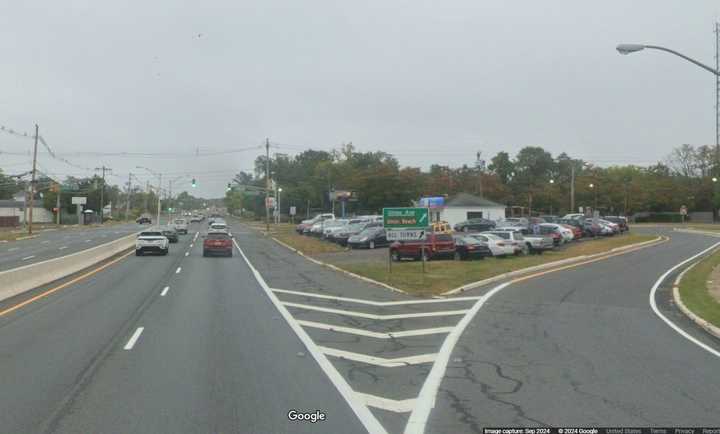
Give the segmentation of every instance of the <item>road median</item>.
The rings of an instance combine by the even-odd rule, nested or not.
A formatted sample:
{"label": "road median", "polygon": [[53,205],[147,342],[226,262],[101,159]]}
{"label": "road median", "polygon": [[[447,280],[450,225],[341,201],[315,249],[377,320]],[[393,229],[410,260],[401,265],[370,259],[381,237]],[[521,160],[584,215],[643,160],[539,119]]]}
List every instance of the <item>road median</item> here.
{"label": "road median", "polygon": [[134,247],[136,234],[132,234],[122,238],[72,254],[0,272],[0,301],[4,300],[35,288],[63,278],[89,267]]}
{"label": "road median", "polygon": [[678,275],[673,285],[673,299],[677,307],[691,320],[710,334],[720,339],[720,298],[713,295],[712,291],[720,287],[720,262],[720,249],[691,265]]}

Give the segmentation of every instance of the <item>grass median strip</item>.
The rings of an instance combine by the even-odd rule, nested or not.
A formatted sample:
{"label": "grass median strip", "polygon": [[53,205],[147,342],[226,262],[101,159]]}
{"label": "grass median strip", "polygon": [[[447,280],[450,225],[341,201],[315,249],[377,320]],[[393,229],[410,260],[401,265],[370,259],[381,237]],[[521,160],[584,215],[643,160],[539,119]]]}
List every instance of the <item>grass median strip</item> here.
{"label": "grass median strip", "polygon": [[[327,242],[314,237],[300,235],[295,232],[295,225],[289,224],[282,224],[278,225],[274,224],[270,226],[270,235],[300,251],[308,255],[312,255],[322,253],[328,253],[343,252],[345,249],[336,244]],[[250,224],[250,226],[261,230],[265,230],[265,224]]]}
{"label": "grass median strip", "polygon": [[387,261],[349,263],[345,261],[334,261],[331,255],[324,256],[323,260],[349,271],[393,286],[416,295],[436,295],[460,286],[509,272],[568,258],[605,252],[611,249],[654,239],[655,236],[630,234],[615,237],[581,242],[569,245],[564,250],[547,252],[541,255],[531,255],[519,257],[497,258],[488,258],[484,260],[465,261],[440,260],[427,262],[425,266],[426,272],[422,274],[422,263],[418,261],[410,262],[405,261],[392,264],[392,273],[389,272]]}
{"label": "grass median strip", "polygon": [[720,328],[720,300],[712,296],[708,287],[710,285],[720,286],[720,282],[715,282],[709,283],[714,268],[720,265],[720,250],[704,259],[685,274],[680,283],[679,290],[682,301],[685,306],[696,315],[716,326]]}

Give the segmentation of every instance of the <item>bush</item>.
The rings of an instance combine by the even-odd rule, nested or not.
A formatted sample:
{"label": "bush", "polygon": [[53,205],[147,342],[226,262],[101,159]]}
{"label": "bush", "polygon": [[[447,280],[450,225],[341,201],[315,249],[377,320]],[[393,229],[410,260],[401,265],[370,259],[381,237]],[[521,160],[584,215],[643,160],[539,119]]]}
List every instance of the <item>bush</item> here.
{"label": "bush", "polygon": [[[672,212],[658,212],[656,213],[650,213],[646,215],[639,216],[634,219],[636,223],[681,223],[683,222],[683,217],[680,213]],[[685,221],[689,220],[688,216],[686,216]]]}

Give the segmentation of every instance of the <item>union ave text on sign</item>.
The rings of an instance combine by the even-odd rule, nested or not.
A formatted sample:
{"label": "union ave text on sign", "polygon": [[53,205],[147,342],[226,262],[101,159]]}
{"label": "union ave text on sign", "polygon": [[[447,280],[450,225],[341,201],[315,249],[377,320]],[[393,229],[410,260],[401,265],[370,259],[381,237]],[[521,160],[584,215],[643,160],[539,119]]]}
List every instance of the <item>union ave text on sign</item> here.
{"label": "union ave text on sign", "polygon": [[406,228],[410,229],[415,228],[419,229],[429,227],[428,208],[383,208],[383,224],[386,229],[395,229]]}

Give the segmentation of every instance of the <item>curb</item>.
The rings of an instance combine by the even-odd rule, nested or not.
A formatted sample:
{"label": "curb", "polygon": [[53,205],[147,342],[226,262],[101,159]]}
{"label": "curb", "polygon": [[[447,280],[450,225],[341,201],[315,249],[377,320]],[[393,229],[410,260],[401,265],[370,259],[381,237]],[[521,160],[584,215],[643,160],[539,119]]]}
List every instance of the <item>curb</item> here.
{"label": "curb", "polygon": [[284,247],[317,264],[323,266],[369,283],[375,284],[395,292],[409,295],[407,292],[384,283],[348,271],[331,264],[321,261],[311,257],[281,241],[274,237],[270,238]]}
{"label": "curb", "polygon": [[690,271],[694,267],[704,259],[703,258],[688,267],[678,275],[673,284],[672,293],[673,291],[673,298],[675,305],[679,308],[681,312],[697,325],[716,338],[720,339],[720,329],[692,312],[692,311],[685,306],[680,297],[679,288],[680,283],[686,272]]}
{"label": "curb", "polygon": [[646,247],[652,243],[666,242],[668,238],[659,235],[656,239],[650,240],[625,246],[614,248],[607,251],[589,255],[583,255],[543,264],[514,271],[495,276],[479,281],[470,283],[454,289],[445,292],[440,294],[442,296],[452,295],[461,292],[479,287],[505,279],[529,273],[534,271],[538,271],[552,268],[602,256],[614,253],[625,252],[631,249],[640,249]]}

